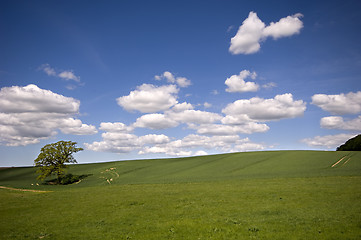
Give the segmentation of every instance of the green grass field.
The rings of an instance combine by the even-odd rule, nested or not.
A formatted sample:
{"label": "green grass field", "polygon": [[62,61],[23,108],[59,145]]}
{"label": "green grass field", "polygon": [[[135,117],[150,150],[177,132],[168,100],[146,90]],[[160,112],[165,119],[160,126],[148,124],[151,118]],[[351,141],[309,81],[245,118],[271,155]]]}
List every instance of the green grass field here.
{"label": "green grass field", "polygon": [[44,190],[49,192],[27,192],[0,188],[0,239],[7,239],[361,239],[361,152],[277,151],[273,152],[250,152],[186,158],[111,162],[106,163],[73,165],[69,167],[68,172],[79,175],[86,174],[90,175],[77,184],[62,186],[43,185],[37,181],[34,167],[0,169],[0,186],[22,189]]}

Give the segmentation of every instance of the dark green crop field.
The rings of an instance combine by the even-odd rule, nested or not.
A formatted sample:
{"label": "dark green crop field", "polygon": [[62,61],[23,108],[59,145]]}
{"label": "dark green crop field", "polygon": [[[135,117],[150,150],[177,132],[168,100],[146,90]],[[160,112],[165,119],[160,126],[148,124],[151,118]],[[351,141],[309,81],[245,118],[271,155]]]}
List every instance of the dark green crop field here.
{"label": "dark green crop field", "polygon": [[[0,188],[0,239],[7,239],[361,239],[361,152],[278,151],[273,152],[256,152],[227,154],[187,158],[110,162],[106,163],[73,165],[68,168],[69,173],[88,176],[78,183],[64,186],[44,185],[36,180],[35,167],[0,169],[0,186],[17,189]],[[45,192],[20,191],[20,189],[40,190]]]}

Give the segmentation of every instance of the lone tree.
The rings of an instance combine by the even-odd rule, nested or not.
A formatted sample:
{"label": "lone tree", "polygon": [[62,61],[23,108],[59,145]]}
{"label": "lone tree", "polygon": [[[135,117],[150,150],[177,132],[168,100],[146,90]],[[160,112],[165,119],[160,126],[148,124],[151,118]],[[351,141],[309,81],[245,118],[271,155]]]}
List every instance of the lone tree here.
{"label": "lone tree", "polygon": [[66,163],[78,163],[72,155],[72,154],[83,150],[83,148],[76,148],[76,142],[66,141],[60,141],[55,143],[45,145],[41,150],[40,154],[38,156],[34,161],[35,165],[40,168],[36,172],[40,174],[38,177],[39,180],[43,180],[52,174],[57,174],[57,182],[59,183],[67,166]]}

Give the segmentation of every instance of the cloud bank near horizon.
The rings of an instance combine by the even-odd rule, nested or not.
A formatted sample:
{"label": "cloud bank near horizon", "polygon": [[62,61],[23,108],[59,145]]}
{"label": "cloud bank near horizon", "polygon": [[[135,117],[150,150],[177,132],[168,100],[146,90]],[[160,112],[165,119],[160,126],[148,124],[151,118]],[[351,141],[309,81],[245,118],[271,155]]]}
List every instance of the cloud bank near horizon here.
{"label": "cloud bank near horizon", "polygon": [[[99,128],[89,124],[85,124],[78,118],[80,105],[79,100],[42,89],[32,84],[24,87],[15,86],[1,88],[0,93],[0,144],[7,146],[23,146],[37,143],[43,139],[47,139],[54,136],[60,131],[65,134],[74,135],[92,135],[102,130],[102,140],[84,144],[88,150],[104,152],[125,153],[136,151],[140,154],[156,153],[177,156],[189,156],[198,153],[205,153],[204,149],[215,149],[224,152],[260,150],[273,147],[262,143],[253,142],[247,137],[242,139],[239,135],[268,132],[271,128],[266,124],[269,122],[302,117],[306,111],[306,102],[302,100],[294,100],[292,93],[280,94],[268,99],[256,97],[248,99],[240,99],[226,105],[219,113],[215,112],[198,110],[193,104],[186,102],[179,103],[178,88],[174,85],[162,85],[142,84],[125,96],[116,99],[120,107],[129,112],[137,111],[143,114],[128,125],[121,122],[101,122]],[[320,122],[320,128],[344,130],[350,132],[336,135],[320,136],[299,140],[309,146],[333,148],[353,136],[353,132],[361,130],[361,116],[351,119],[339,116],[321,117]],[[361,113],[359,98],[361,92],[334,95],[316,94],[312,96],[312,104],[332,113],[347,114]],[[179,127],[193,132],[177,140],[170,136],[155,133],[142,135],[134,134],[135,129],[140,128],[157,131]],[[253,74],[246,71],[245,75],[249,76]],[[119,104],[120,98],[125,100]]]}
{"label": "cloud bank near horizon", "polygon": [[0,145],[11,146],[23,146],[37,143],[42,139],[46,139],[56,135],[58,130],[66,134],[79,135],[91,135],[97,133],[96,126],[85,124],[80,120],[75,117],[79,114],[80,101],[70,97],[66,97],[55,93],[49,90],[40,89],[37,85],[32,84],[24,87],[15,86],[11,87],[4,87],[0,89]]}

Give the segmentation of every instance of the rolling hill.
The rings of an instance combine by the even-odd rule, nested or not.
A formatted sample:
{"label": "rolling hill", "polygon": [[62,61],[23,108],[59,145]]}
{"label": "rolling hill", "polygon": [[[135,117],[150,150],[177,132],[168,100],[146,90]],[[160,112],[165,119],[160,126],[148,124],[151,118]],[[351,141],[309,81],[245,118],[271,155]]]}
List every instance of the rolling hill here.
{"label": "rolling hill", "polygon": [[[69,173],[81,175],[90,175],[79,184],[74,184],[70,187],[77,187],[125,184],[170,183],[195,182],[202,182],[240,179],[306,177],[335,176],[340,175],[344,176],[361,175],[361,152],[293,151],[261,151],[259,152],[249,152],[202,156],[184,158],[141,160],[107,162],[105,163],[71,165],[68,169]],[[52,186],[36,185],[36,176],[34,167],[21,167],[17,168],[8,168],[0,170],[0,185],[21,188],[31,188],[44,189],[55,188]],[[333,165],[341,160],[338,164]]]}
{"label": "rolling hill", "polygon": [[[77,184],[65,185],[43,185],[36,181],[35,167],[8,168],[0,169],[0,185],[8,188],[0,188],[0,239],[100,239],[143,239],[148,240],[171,239],[299,239],[361,239],[361,189],[359,185],[361,178],[361,152],[280,151],[221,154],[217,155],[183,158],[109,162],[105,163],[70,165],[68,172],[73,174],[89,176]],[[26,188],[37,191],[24,191]]]}

